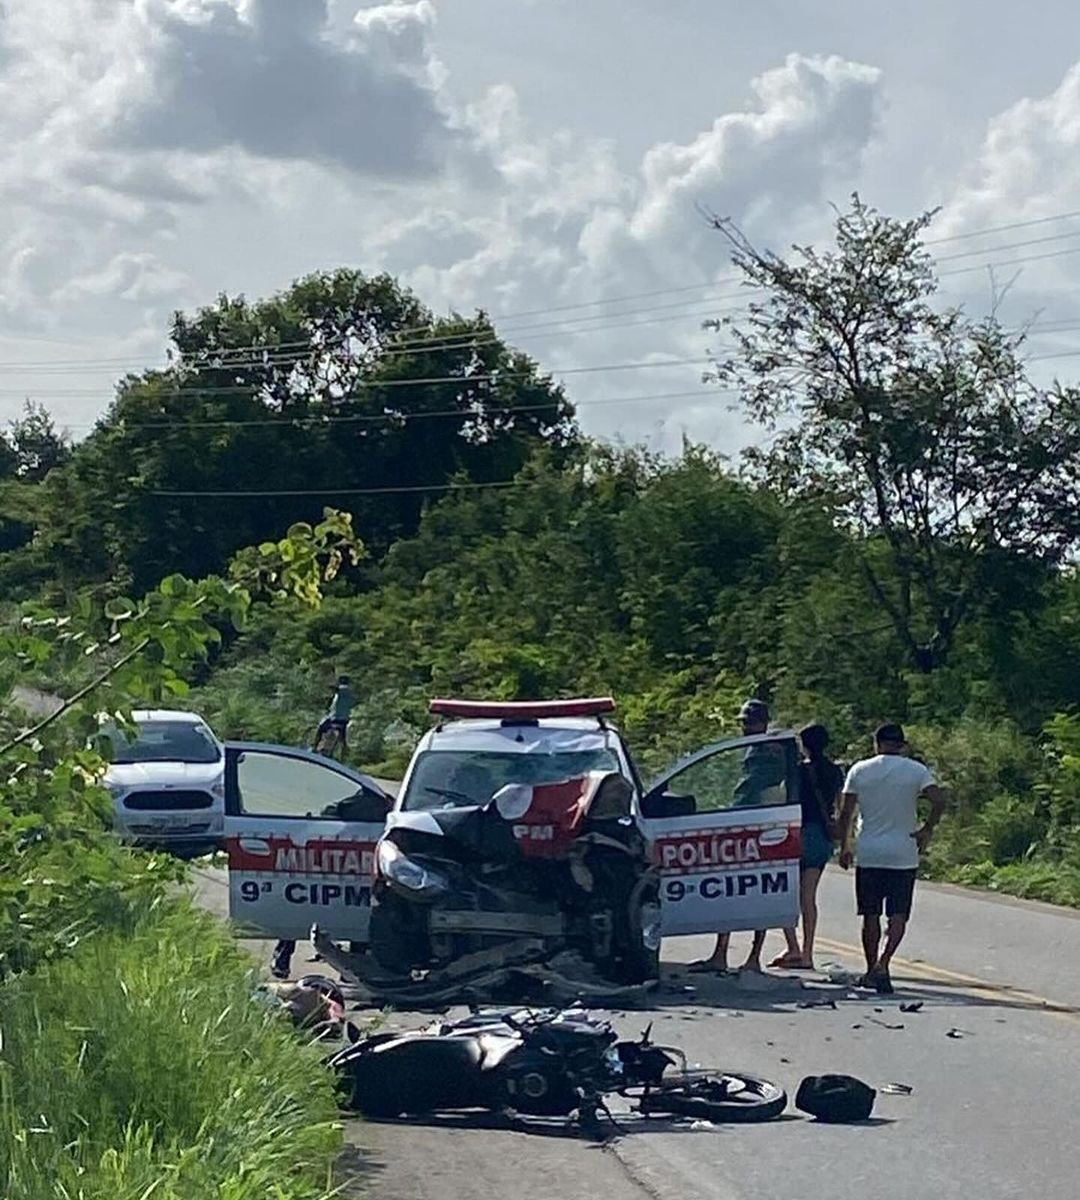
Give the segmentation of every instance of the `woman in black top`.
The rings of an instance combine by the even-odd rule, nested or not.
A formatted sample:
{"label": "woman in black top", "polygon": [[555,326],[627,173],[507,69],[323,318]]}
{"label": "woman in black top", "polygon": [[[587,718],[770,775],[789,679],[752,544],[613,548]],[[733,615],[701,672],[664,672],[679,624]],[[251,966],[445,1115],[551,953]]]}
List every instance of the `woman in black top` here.
{"label": "woman in black top", "polygon": [[837,801],[843,786],[843,771],[826,754],[829,738],[827,730],[821,724],[811,724],[802,729],[799,734],[805,757],[799,768],[799,791],[802,810],[801,899],[803,943],[800,948],[796,928],[784,929],[787,951],[771,962],[770,967],[812,971],[814,940],[818,915],[816,896],[822,873],[833,854]]}

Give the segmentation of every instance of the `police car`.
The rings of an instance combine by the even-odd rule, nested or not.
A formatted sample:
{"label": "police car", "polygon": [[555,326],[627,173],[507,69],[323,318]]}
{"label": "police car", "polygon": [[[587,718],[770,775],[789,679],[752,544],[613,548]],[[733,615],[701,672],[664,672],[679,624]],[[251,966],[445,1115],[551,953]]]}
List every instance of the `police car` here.
{"label": "police car", "polygon": [[[488,782],[501,787],[526,773],[547,779],[584,770],[619,771],[631,786],[631,814],[648,841],[661,875],[662,931],[665,936],[792,926],[798,919],[800,828],[797,736],[790,731],[727,739],[701,748],[646,783],[613,719],[614,700],[605,698],[513,703],[440,700],[431,702],[434,725],[419,741],[394,799],[375,779],[308,752],[281,747],[226,747],[225,824],[232,918],[252,937],[303,939],[315,923],[330,937],[361,943],[367,940],[375,849],[388,824],[429,805],[444,791],[443,802],[483,802]],[[469,776],[486,781],[470,792]]]}

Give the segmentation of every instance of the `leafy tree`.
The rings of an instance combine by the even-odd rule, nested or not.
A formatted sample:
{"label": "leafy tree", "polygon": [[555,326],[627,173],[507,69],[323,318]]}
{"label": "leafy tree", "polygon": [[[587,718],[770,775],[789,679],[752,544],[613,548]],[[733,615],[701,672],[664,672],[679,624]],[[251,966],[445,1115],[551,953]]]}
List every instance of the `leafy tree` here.
{"label": "leafy tree", "polygon": [[1044,390],[1028,380],[1021,357],[1025,334],[1006,333],[994,316],[975,322],[960,309],[935,306],[936,276],[920,238],[933,214],[905,222],[884,217],[855,198],[851,209],[837,218],[835,250],[795,247],[792,260],[758,250],[727,221],[715,222],[734,247],[733,259],[748,283],[768,293],[748,305],[748,317],[721,322],[735,347],[715,363],[714,379],[739,391],[744,410],[775,436],[748,456],[752,467],[785,497],[821,499],[853,536],[858,565],[876,607],[891,621],[910,667],[928,673],[946,662],[962,624],[1008,591],[1007,575],[1020,563],[1052,568],[1063,560],[1080,534],[1080,392],[1059,385]]}
{"label": "leafy tree", "polygon": [[45,407],[28,399],[25,403],[23,415],[10,423],[9,431],[0,454],[0,475],[12,473],[22,480],[32,483],[42,482],[52,470],[68,461],[71,451],[68,438],[57,431],[52,416]]}
{"label": "leafy tree", "polygon": [[[110,411],[59,478],[51,477],[40,539],[69,583],[114,577],[139,590],[172,570],[198,575],[219,571],[238,548],[258,544],[298,520],[313,520],[325,503],[347,504],[365,541],[379,555],[398,538],[414,531],[426,500],[456,476],[469,483],[509,480],[540,444],[567,451],[578,439],[571,409],[560,390],[530,359],[506,346],[485,316],[436,318],[392,278],[344,270],[305,277],[285,292],[258,303],[225,296],[191,316],[177,313],[172,328],[173,360],[168,369],[125,378]],[[349,497],[356,488],[376,494]]]}

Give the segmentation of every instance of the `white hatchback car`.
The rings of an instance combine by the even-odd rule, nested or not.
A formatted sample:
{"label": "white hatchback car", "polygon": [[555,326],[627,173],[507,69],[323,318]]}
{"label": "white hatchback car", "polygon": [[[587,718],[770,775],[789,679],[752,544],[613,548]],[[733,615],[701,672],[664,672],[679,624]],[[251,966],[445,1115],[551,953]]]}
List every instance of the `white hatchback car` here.
{"label": "white hatchback car", "polygon": [[192,854],[207,852],[220,844],[224,828],[225,762],[224,747],[201,716],[193,712],[165,710],[142,710],[132,713],[137,732],[134,737],[114,726],[105,728],[115,750],[104,781],[114,797],[116,832],[126,841]]}

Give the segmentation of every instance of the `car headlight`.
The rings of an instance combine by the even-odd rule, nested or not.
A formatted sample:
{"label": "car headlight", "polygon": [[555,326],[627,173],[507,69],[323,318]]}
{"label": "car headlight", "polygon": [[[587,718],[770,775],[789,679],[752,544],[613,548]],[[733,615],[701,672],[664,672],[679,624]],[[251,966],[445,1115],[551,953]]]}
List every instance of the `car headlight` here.
{"label": "car headlight", "polygon": [[440,872],[433,870],[411,860],[392,841],[384,840],[379,842],[376,852],[377,872],[388,880],[410,891],[418,893],[438,893],[450,890],[450,880]]}
{"label": "car headlight", "polygon": [[224,800],[225,796],[225,785],[223,780],[219,780],[211,785],[210,792],[216,799]]}

